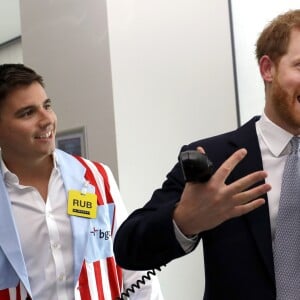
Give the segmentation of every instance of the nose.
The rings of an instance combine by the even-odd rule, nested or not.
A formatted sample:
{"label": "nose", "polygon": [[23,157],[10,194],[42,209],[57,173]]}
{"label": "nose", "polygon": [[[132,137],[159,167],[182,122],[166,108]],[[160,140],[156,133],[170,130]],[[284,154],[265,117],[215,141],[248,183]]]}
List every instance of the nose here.
{"label": "nose", "polygon": [[39,111],[38,118],[39,116],[39,124],[42,128],[46,127],[52,123],[53,121],[53,112],[45,109],[43,108],[42,107]]}

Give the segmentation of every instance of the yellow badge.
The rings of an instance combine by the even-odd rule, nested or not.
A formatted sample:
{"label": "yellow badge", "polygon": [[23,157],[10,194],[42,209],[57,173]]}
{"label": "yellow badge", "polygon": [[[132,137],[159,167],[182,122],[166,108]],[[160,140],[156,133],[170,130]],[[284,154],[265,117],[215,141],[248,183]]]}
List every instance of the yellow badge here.
{"label": "yellow badge", "polygon": [[81,193],[80,191],[74,190],[70,190],[68,196],[68,214],[70,215],[82,217],[87,218],[96,218],[97,212],[97,198],[96,194],[86,193]]}

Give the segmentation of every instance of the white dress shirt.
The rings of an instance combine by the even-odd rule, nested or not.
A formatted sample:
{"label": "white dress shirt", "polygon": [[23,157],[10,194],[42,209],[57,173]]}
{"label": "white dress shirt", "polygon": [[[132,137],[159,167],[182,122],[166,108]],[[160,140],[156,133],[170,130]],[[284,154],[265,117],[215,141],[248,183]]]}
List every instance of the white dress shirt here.
{"label": "white dress shirt", "polygon": [[289,142],[293,136],[292,134],[286,131],[269,120],[265,114],[263,113],[260,119],[256,124],[256,129],[263,162],[263,169],[267,172],[268,176],[265,181],[271,185],[271,190],[267,193],[271,227],[272,241],[274,241],[276,226],[276,219],[277,217],[279,204],[282,178],[284,167],[289,151],[290,146]]}
{"label": "white dress shirt", "polygon": [[72,246],[72,233],[70,219],[66,212],[67,203],[66,205],[67,198],[63,183],[62,177],[54,159],[54,167],[52,171],[49,183],[47,201],[45,202],[38,191],[33,187],[21,185],[17,176],[9,171],[1,159],[1,165],[4,175],[4,179],[12,205],[12,209],[19,236],[31,287],[33,300],[59,300],[74,299],[73,253]]}
{"label": "white dress shirt", "polygon": [[[282,176],[285,163],[290,146],[289,143],[293,135],[275,124],[267,118],[267,116],[263,113],[260,119],[256,123],[256,129],[263,162],[263,169],[267,172],[268,176],[265,181],[271,185],[272,189],[267,193],[271,227],[272,243],[274,240],[279,203],[280,197]],[[194,237],[191,239],[187,238],[180,230],[173,220],[175,234],[178,241],[183,249],[186,253],[190,252],[193,248],[196,242]]]}

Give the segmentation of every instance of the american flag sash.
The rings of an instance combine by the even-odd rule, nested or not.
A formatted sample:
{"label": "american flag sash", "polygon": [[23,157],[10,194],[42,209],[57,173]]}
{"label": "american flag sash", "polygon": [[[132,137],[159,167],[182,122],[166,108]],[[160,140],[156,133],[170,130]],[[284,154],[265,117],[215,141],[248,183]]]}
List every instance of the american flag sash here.
{"label": "american flag sash", "polygon": [[14,288],[9,288],[1,290],[0,291],[0,299],[3,300],[31,300],[31,298],[27,292],[23,284],[21,283],[20,283]]}
{"label": "american flag sash", "polygon": [[[122,277],[122,270],[116,263],[113,255],[93,262],[84,261],[77,285],[75,289],[75,300],[115,300],[121,293],[123,284]],[[106,170],[104,165],[84,159],[84,158],[76,156],[77,159],[83,164],[86,169],[85,179],[95,187],[95,192],[97,196],[98,206],[113,204],[114,200],[111,193],[111,187],[109,181],[109,175]],[[112,224],[110,224],[111,228],[111,236],[114,236],[114,230],[115,212],[114,214]],[[112,240],[110,237],[111,247],[112,245]]]}
{"label": "american flag sash", "polygon": [[[112,255],[107,257],[101,258],[94,261],[88,261],[84,260],[82,266],[78,281],[75,287],[74,296],[75,300],[114,300],[121,295],[123,283],[121,268],[116,264],[114,256]],[[114,200],[112,194],[118,194],[118,191],[114,191],[115,187],[110,187],[110,178],[111,174],[107,167],[102,164],[88,160],[78,156],[74,156],[86,169],[85,179],[92,185],[95,187],[95,192],[97,196],[98,207],[104,207],[116,204],[116,202],[122,205],[119,199]],[[0,300],[32,300],[21,282],[20,281],[17,287],[0,290]],[[114,235],[115,209],[114,210],[111,224],[106,224],[110,226],[111,233],[109,237],[109,242],[112,248],[112,239]],[[117,223],[121,222],[119,219]]]}

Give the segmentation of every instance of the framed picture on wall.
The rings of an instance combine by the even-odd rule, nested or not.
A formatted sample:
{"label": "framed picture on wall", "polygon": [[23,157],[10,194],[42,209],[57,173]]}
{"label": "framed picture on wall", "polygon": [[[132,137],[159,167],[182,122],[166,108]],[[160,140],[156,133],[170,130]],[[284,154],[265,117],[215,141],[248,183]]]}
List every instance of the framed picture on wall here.
{"label": "framed picture on wall", "polygon": [[78,127],[80,128],[76,128],[59,132],[56,135],[56,147],[70,154],[79,155],[85,157],[87,157],[87,149],[86,145],[85,128],[83,127]]}

